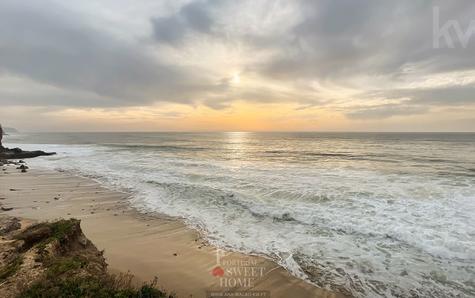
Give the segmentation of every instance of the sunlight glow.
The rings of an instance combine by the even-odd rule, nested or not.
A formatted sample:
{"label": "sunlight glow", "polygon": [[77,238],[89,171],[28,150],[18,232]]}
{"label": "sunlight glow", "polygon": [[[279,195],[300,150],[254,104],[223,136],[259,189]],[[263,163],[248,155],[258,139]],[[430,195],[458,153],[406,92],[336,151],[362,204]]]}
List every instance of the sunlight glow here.
{"label": "sunlight glow", "polygon": [[239,84],[241,81],[240,76],[241,75],[237,72],[233,74],[231,81],[232,84],[235,85]]}

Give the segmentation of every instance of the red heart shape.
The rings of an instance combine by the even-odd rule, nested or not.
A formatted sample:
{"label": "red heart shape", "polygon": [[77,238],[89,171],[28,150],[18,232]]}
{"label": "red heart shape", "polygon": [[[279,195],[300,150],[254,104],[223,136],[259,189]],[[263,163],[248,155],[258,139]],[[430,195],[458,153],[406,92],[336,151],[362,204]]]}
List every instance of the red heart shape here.
{"label": "red heart shape", "polygon": [[211,273],[212,273],[213,276],[218,277],[222,277],[224,274],[225,273],[223,269],[219,266],[218,266],[214,268]]}

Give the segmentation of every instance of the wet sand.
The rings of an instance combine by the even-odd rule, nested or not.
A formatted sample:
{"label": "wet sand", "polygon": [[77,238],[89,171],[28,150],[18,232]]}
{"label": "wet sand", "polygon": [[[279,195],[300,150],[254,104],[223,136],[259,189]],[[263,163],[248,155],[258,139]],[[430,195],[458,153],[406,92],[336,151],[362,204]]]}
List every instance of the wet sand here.
{"label": "wet sand", "polygon": [[106,189],[91,179],[83,178],[64,173],[33,169],[23,174],[14,165],[3,166],[6,170],[0,172],[0,206],[11,210],[2,212],[28,220],[48,220],[74,217],[82,220],[81,225],[86,236],[101,250],[105,250],[105,256],[111,271],[131,272],[140,281],[147,281],[158,277],[159,285],[165,290],[176,293],[178,297],[206,297],[208,291],[216,292],[235,291],[249,293],[249,291],[263,291],[259,297],[344,297],[314,286],[291,275],[280,266],[265,258],[218,250],[204,241],[197,232],[187,227],[179,220],[163,216],[140,214],[129,206],[126,194]]}

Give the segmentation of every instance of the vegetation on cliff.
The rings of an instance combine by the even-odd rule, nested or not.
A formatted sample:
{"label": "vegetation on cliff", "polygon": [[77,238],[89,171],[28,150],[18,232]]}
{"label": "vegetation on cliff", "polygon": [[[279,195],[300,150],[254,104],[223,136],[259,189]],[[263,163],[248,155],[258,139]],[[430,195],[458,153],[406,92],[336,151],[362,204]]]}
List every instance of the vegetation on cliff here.
{"label": "vegetation on cliff", "polygon": [[16,227],[7,229],[0,229],[0,292],[3,297],[115,297],[174,297],[157,288],[157,280],[138,287],[132,282],[133,278],[132,274],[120,274],[114,275],[107,272],[107,265],[102,253],[84,235],[80,227],[80,221],[75,219],[63,220],[47,223],[38,223],[21,230],[17,224],[18,219],[0,215],[0,226]]}

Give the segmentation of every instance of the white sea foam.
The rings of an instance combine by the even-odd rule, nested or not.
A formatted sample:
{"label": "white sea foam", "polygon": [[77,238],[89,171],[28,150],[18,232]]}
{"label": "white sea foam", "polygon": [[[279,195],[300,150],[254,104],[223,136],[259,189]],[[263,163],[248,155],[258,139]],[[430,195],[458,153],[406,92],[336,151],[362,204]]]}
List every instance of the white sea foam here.
{"label": "white sea foam", "polygon": [[[401,152],[378,148],[380,163],[360,155],[319,155],[318,160],[308,160],[294,152],[282,159],[278,150],[268,151],[271,157],[261,158],[255,149],[232,151],[218,156],[208,153],[177,152],[176,148],[158,149],[138,146],[70,145],[41,145],[46,150],[57,151],[59,155],[29,161],[35,166],[69,170],[85,175],[92,175],[109,187],[125,189],[133,193],[131,201],[136,208],[149,212],[154,211],[183,218],[191,225],[202,230],[213,244],[241,251],[265,255],[277,261],[293,273],[318,285],[334,289],[345,289],[356,296],[437,296],[442,297],[475,295],[475,226],[472,221],[475,216],[475,182],[470,170],[457,171],[457,167],[472,167],[465,160],[461,163],[439,160],[454,159],[449,153],[441,153],[450,145],[443,144],[435,157],[420,157],[413,151],[405,153],[404,160],[395,165],[389,160],[400,159]],[[41,146],[22,144],[24,148],[37,148]],[[236,146],[231,142],[226,146]]]}

